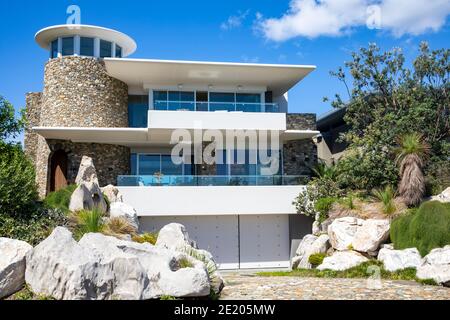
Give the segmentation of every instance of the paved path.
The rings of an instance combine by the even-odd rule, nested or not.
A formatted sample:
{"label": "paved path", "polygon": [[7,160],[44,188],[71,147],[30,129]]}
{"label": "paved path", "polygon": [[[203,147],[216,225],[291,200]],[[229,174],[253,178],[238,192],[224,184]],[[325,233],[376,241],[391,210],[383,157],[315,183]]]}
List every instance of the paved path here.
{"label": "paved path", "polygon": [[368,283],[366,279],[335,279],[313,278],[289,277],[260,277],[253,274],[245,273],[223,273],[227,285],[222,293],[221,300],[232,300],[236,299],[251,300],[277,299],[286,300],[319,300],[324,299],[341,300],[356,299],[381,300],[385,299],[390,300],[409,300],[420,299],[450,300],[450,288],[422,285],[413,281],[398,281],[382,280],[382,289],[372,289],[368,287]]}

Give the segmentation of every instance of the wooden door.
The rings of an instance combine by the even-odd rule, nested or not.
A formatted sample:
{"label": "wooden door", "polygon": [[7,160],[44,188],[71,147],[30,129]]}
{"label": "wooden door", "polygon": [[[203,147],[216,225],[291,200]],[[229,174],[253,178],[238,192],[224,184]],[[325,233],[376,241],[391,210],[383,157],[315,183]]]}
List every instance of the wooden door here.
{"label": "wooden door", "polygon": [[57,150],[53,155],[51,159],[51,173],[50,188],[50,192],[57,191],[67,186],[68,185],[67,178],[68,158],[66,153],[62,150]]}

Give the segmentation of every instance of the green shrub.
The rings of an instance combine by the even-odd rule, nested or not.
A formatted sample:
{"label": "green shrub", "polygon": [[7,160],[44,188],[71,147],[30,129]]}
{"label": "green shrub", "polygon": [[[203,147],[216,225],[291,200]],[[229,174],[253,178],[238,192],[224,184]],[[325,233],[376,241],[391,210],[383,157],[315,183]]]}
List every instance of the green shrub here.
{"label": "green shrub", "polygon": [[395,192],[391,185],[387,185],[384,190],[382,189],[377,189],[373,191],[373,193],[374,197],[382,203],[382,207],[383,213],[389,215],[393,214],[396,210],[396,206],[394,200],[395,196]]}
{"label": "green shrub", "polygon": [[314,209],[319,213],[320,217],[319,221],[322,222],[326,220],[328,216],[328,214],[332,207],[335,202],[337,202],[337,198],[333,197],[324,197],[326,198],[321,198],[316,201],[314,205]]}
{"label": "green shrub", "polygon": [[322,264],[324,259],[326,256],[326,255],[322,253],[318,253],[316,254],[312,254],[308,259],[309,263],[313,266],[318,266]]}
{"label": "green shrub", "polygon": [[36,202],[38,198],[38,194],[35,179],[35,171],[31,162],[24,153],[19,145],[10,145],[0,142],[0,214],[6,214],[12,217],[16,217],[20,216],[25,217],[28,213],[33,211]]}
{"label": "green shrub", "polygon": [[193,264],[186,258],[184,257],[178,260],[178,265],[180,269],[187,268],[192,268],[193,266]]}
{"label": "green shrub", "polygon": [[44,200],[44,204],[47,208],[58,209],[65,213],[69,213],[69,208],[70,200],[71,196],[77,187],[76,185],[70,185],[65,188],[59,190],[55,192],[50,193]]}
{"label": "green shrub", "polygon": [[348,194],[348,195],[339,201],[341,205],[350,210],[352,210],[356,208],[355,204],[354,203],[354,195],[351,193]]}
{"label": "green shrub", "polygon": [[153,233],[148,232],[142,234],[133,236],[132,239],[134,242],[143,243],[149,243],[153,245],[155,245],[158,237],[158,233],[157,232],[153,232]]}
{"label": "green shrub", "polygon": [[400,217],[394,220],[391,225],[390,236],[396,249],[402,249],[416,247],[423,257],[427,254],[434,248],[443,247],[450,244],[450,203],[441,203],[436,201],[424,202],[417,210],[410,210],[408,214]]}
{"label": "green shrub", "polygon": [[99,233],[103,231],[105,227],[105,224],[103,220],[104,214],[98,209],[91,210],[82,210],[78,212],[73,214],[70,218],[73,224],[73,231],[76,239],[80,239],[84,234],[89,233]]}

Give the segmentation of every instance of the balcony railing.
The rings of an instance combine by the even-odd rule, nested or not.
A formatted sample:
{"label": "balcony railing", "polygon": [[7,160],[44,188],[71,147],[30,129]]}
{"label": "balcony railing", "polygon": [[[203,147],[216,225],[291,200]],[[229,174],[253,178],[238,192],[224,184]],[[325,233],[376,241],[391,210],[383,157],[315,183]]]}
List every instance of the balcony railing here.
{"label": "balcony railing", "polygon": [[154,101],[154,110],[185,111],[214,111],[245,112],[259,112],[276,113],[280,112],[279,104],[273,103],[251,103],[229,102],[203,102],[169,101]]}
{"label": "balcony railing", "polygon": [[118,186],[124,187],[135,186],[269,186],[292,185],[306,185],[309,180],[308,176],[284,176],[279,175],[273,176],[202,176],[186,175],[182,176],[172,175],[157,176],[133,175],[122,175],[117,178]]}

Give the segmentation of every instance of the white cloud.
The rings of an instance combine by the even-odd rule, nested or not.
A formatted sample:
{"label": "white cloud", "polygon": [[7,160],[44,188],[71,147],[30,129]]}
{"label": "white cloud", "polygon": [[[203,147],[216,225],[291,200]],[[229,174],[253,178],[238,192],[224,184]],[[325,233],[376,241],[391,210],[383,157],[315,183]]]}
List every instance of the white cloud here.
{"label": "white cloud", "polygon": [[244,12],[238,11],[238,13],[239,14],[230,16],[226,21],[222,23],[220,27],[221,29],[226,31],[232,29],[240,27],[242,24],[242,23],[248,15],[249,14],[249,10],[247,10]]}
{"label": "white cloud", "polygon": [[242,61],[246,63],[257,63],[259,62],[259,58],[258,56],[252,57],[250,57],[246,55],[242,55],[241,58]]}
{"label": "white cloud", "polygon": [[379,28],[387,31],[398,37],[405,34],[418,35],[428,31],[436,31],[445,25],[447,17],[450,13],[450,0],[444,0],[292,0],[289,9],[282,17],[265,19],[260,15],[256,22],[257,27],[268,40],[283,41],[297,37],[315,38],[321,36],[340,36],[349,32],[356,27],[365,27],[368,22],[372,22],[370,15],[375,13],[367,9],[374,4],[379,7],[380,16],[378,20],[380,23]]}

